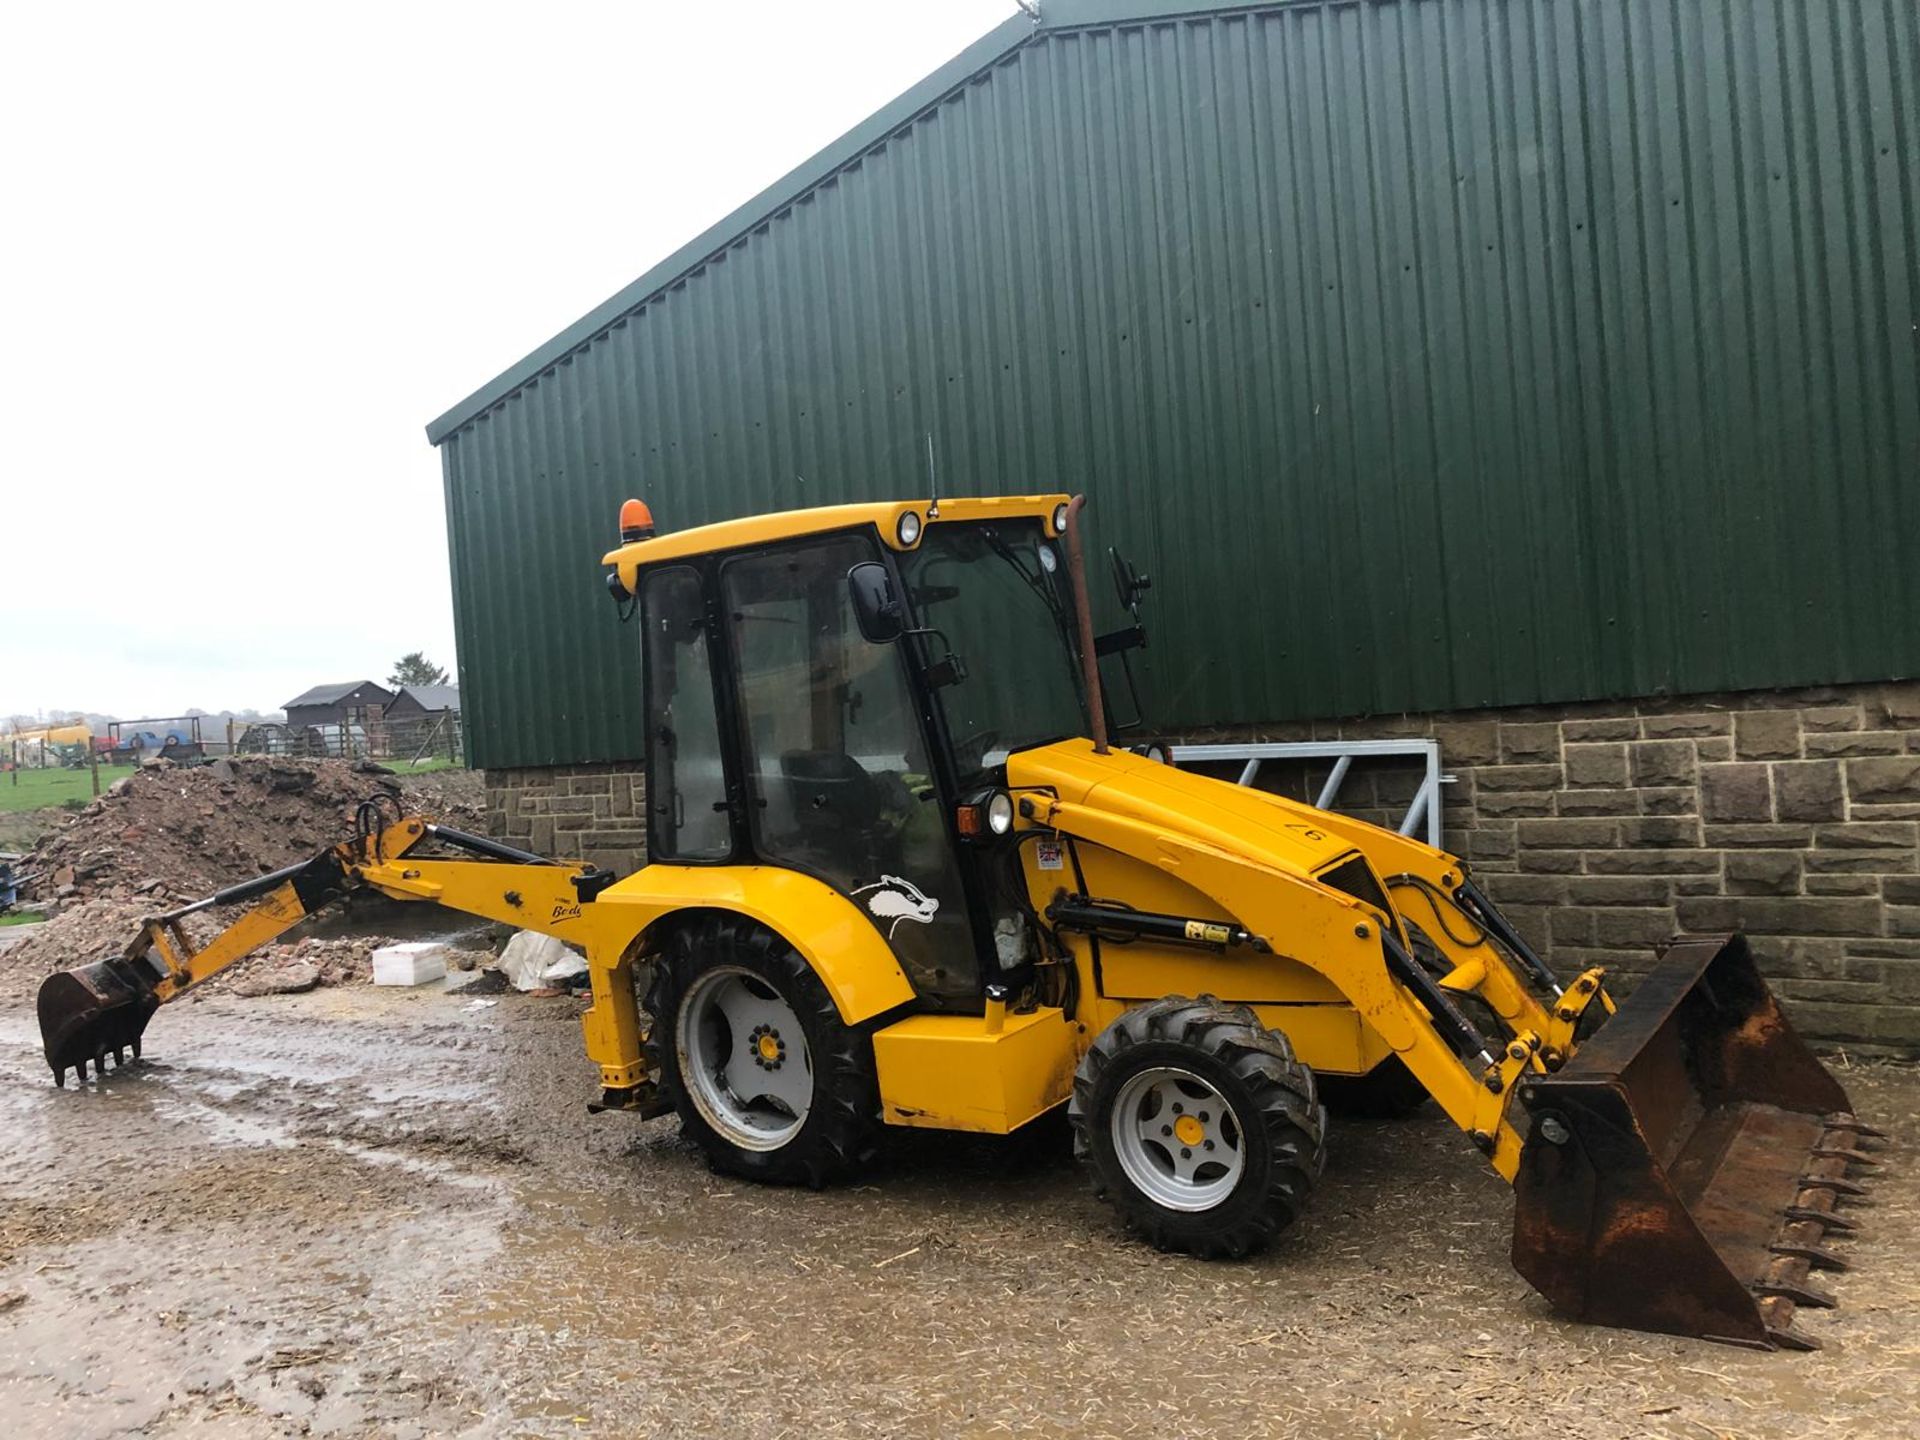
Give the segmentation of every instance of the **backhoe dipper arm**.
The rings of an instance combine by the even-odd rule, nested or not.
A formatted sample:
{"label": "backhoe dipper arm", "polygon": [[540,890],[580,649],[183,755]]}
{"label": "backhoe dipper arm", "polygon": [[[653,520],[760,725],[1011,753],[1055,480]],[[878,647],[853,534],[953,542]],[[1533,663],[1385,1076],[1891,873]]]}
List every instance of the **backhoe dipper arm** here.
{"label": "backhoe dipper arm", "polygon": [[[605,882],[594,868],[564,865],[410,815],[382,825],[379,812],[363,806],[355,837],[290,867],[227,888],[202,900],[145,921],[130,945],[118,956],[49,976],[40,989],[37,1006],[46,1058],[61,1086],[70,1067],[83,1081],[89,1061],[102,1074],[108,1058],[124,1066],[128,1049],[138,1057],[143,1032],[154,1010],[277,938],[342,895],[363,885],[400,900],[425,900],[522,927],[560,933]],[[183,922],[196,912],[250,901],[255,903],[202,945],[194,945]],[[485,857],[484,861],[415,858],[412,852],[430,840]]]}

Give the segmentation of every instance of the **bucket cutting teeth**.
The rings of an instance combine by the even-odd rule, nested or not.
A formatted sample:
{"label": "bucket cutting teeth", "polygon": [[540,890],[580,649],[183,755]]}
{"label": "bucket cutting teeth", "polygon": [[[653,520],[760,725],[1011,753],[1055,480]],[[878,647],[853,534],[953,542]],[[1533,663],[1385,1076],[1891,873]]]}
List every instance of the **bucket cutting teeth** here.
{"label": "bucket cutting teeth", "polygon": [[1820,1339],[1795,1328],[1793,1324],[1794,1304],[1792,1300],[1776,1296],[1764,1296],[1758,1300],[1757,1307],[1761,1315],[1767,1340],[1777,1348],[1808,1352],[1823,1349]]}
{"label": "bucket cutting teeth", "polygon": [[1844,1146],[1824,1145],[1812,1149],[1811,1153],[1812,1157],[1822,1159],[1838,1159],[1867,1168],[1877,1168],[1881,1163],[1865,1152]]}
{"label": "bucket cutting teeth", "polygon": [[1770,1247],[1772,1254],[1806,1260],[1811,1268],[1827,1269],[1837,1272],[1845,1272],[1850,1268],[1848,1262],[1836,1253],[1819,1245],[1788,1242],[1777,1242]]}
{"label": "bucket cutting teeth", "polygon": [[1858,1231],[1857,1223],[1830,1210],[1804,1205],[1795,1205],[1787,1208],[1785,1215],[1789,1221],[1809,1222],[1820,1225],[1843,1235],[1849,1235]]}
{"label": "bucket cutting teeth", "polygon": [[1825,1116],[1826,1131],[1810,1152],[1811,1172],[1800,1176],[1801,1192],[1784,1212],[1784,1226],[1769,1247],[1771,1262],[1752,1288],[1758,1296],[1770,1339],[1777,1345],[1814,1349],[1819,1343],[1793,1329],[1794,1307],[1833,1308],[1836,1297],[1812,1284],[1807,1276],[1814,1268],[1845,1272],[1849,1261],[1823,1244],[1830,1232],[1843,1239],[1857,1233],[1857,1223],[1834,1212],[1843,1197],[1854,1201],[1866,1194],[1866,1186],[1841,1174],[1851,1165],[1877,1170],[1879,1164],[1857,1149],[1838,1142],[1865,1134],[1869,1130],[1847,1115]]}
{"label": "bucket cutting teeth", "polygon": [[1803,1280],[1763,1280],[1753,1287],[1760,1295],[1788,1300],[1797,1307],[1831,1309],[1838,1304],[1833,1295]]}
{"label": "bucket cutting teeth", "polygon": [[1879,1140],[1888,1139],[1886,1132],[1875,1128],[1860,1121],[1850,1114],[1839,1112],[1825,1115],[1823,1122],[1828,1129],[1846,1131],[1856,1136]]}
{"label": "bucket cutting teeth", "polygon": [[1797,1181],[1802,1189],[1823,1189],[1831,1191],[1838,1196],[1844,1196],[1857,1199],[1863,1197],[1868,1193],[1865,1186],[1846,1178],[1804,1174]]}

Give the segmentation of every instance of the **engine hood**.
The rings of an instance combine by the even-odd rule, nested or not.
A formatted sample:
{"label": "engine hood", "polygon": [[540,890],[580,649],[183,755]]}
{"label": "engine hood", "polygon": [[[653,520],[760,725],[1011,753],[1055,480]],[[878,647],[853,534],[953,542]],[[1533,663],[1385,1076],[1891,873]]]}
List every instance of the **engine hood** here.
{"label": "engine hood", "polygon": [[1060,800],[1094,808],[1172,833],[1252,863],[1306,877],[1356,850],[1349,838],[1314,823],[1315,812],[1243,786],[1186,771],[1121,750],[1097,755],[1090,740],[1076,739],[1013,754],[1008,761],[1008,786],[1016,792],[1036,788],[1052,790]]}

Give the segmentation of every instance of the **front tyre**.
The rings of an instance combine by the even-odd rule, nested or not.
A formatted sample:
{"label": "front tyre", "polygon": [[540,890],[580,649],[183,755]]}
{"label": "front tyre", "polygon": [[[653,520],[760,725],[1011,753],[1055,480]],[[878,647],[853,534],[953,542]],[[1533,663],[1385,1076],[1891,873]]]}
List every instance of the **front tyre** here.
{"label": "front tyre", "polygon": [[1099,1192],[1116,1206],[1131,1227],[1161,1249],[1237,1258],[1259,1249],[1299,1218],[1324,1167],[1325,1114],[1317,1099],[1312,1072],[1295,1060],[1284,1036],[1263,1026],[1249,1007],[1202,998],[1173,997],[1127,1011],[1101,1034],[1079,1065],[1069,1108],[1078,1156],[1092,1165]]}
{"label": "front tyre", "polygon": [[716,1169],[765,1183],[822,1185],[857,1169],[874,1154],[879,1120],[878,1091],[870,1036],[844,1024],[819,978],[788,942],[765,928],[731,917],[711,916],[681,926],[668,937],[658,957],[646,1005],[653,1022],[648,1041],[649,1059],[681,1119],[684,1132],[700,1146]]}

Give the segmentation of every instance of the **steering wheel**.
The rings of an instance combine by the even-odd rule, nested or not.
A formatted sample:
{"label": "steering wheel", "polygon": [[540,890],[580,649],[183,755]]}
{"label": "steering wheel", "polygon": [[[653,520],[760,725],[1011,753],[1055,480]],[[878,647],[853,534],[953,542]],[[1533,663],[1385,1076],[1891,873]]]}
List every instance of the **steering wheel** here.
{"label": "steering wheel", "polygon": [[1000,737],[1000,732],[996,729],[983,729],[966,738],[957,747],[963,759],[972,754],[974,764],[980,768],[984,768],[984,758],[996,745]]}

